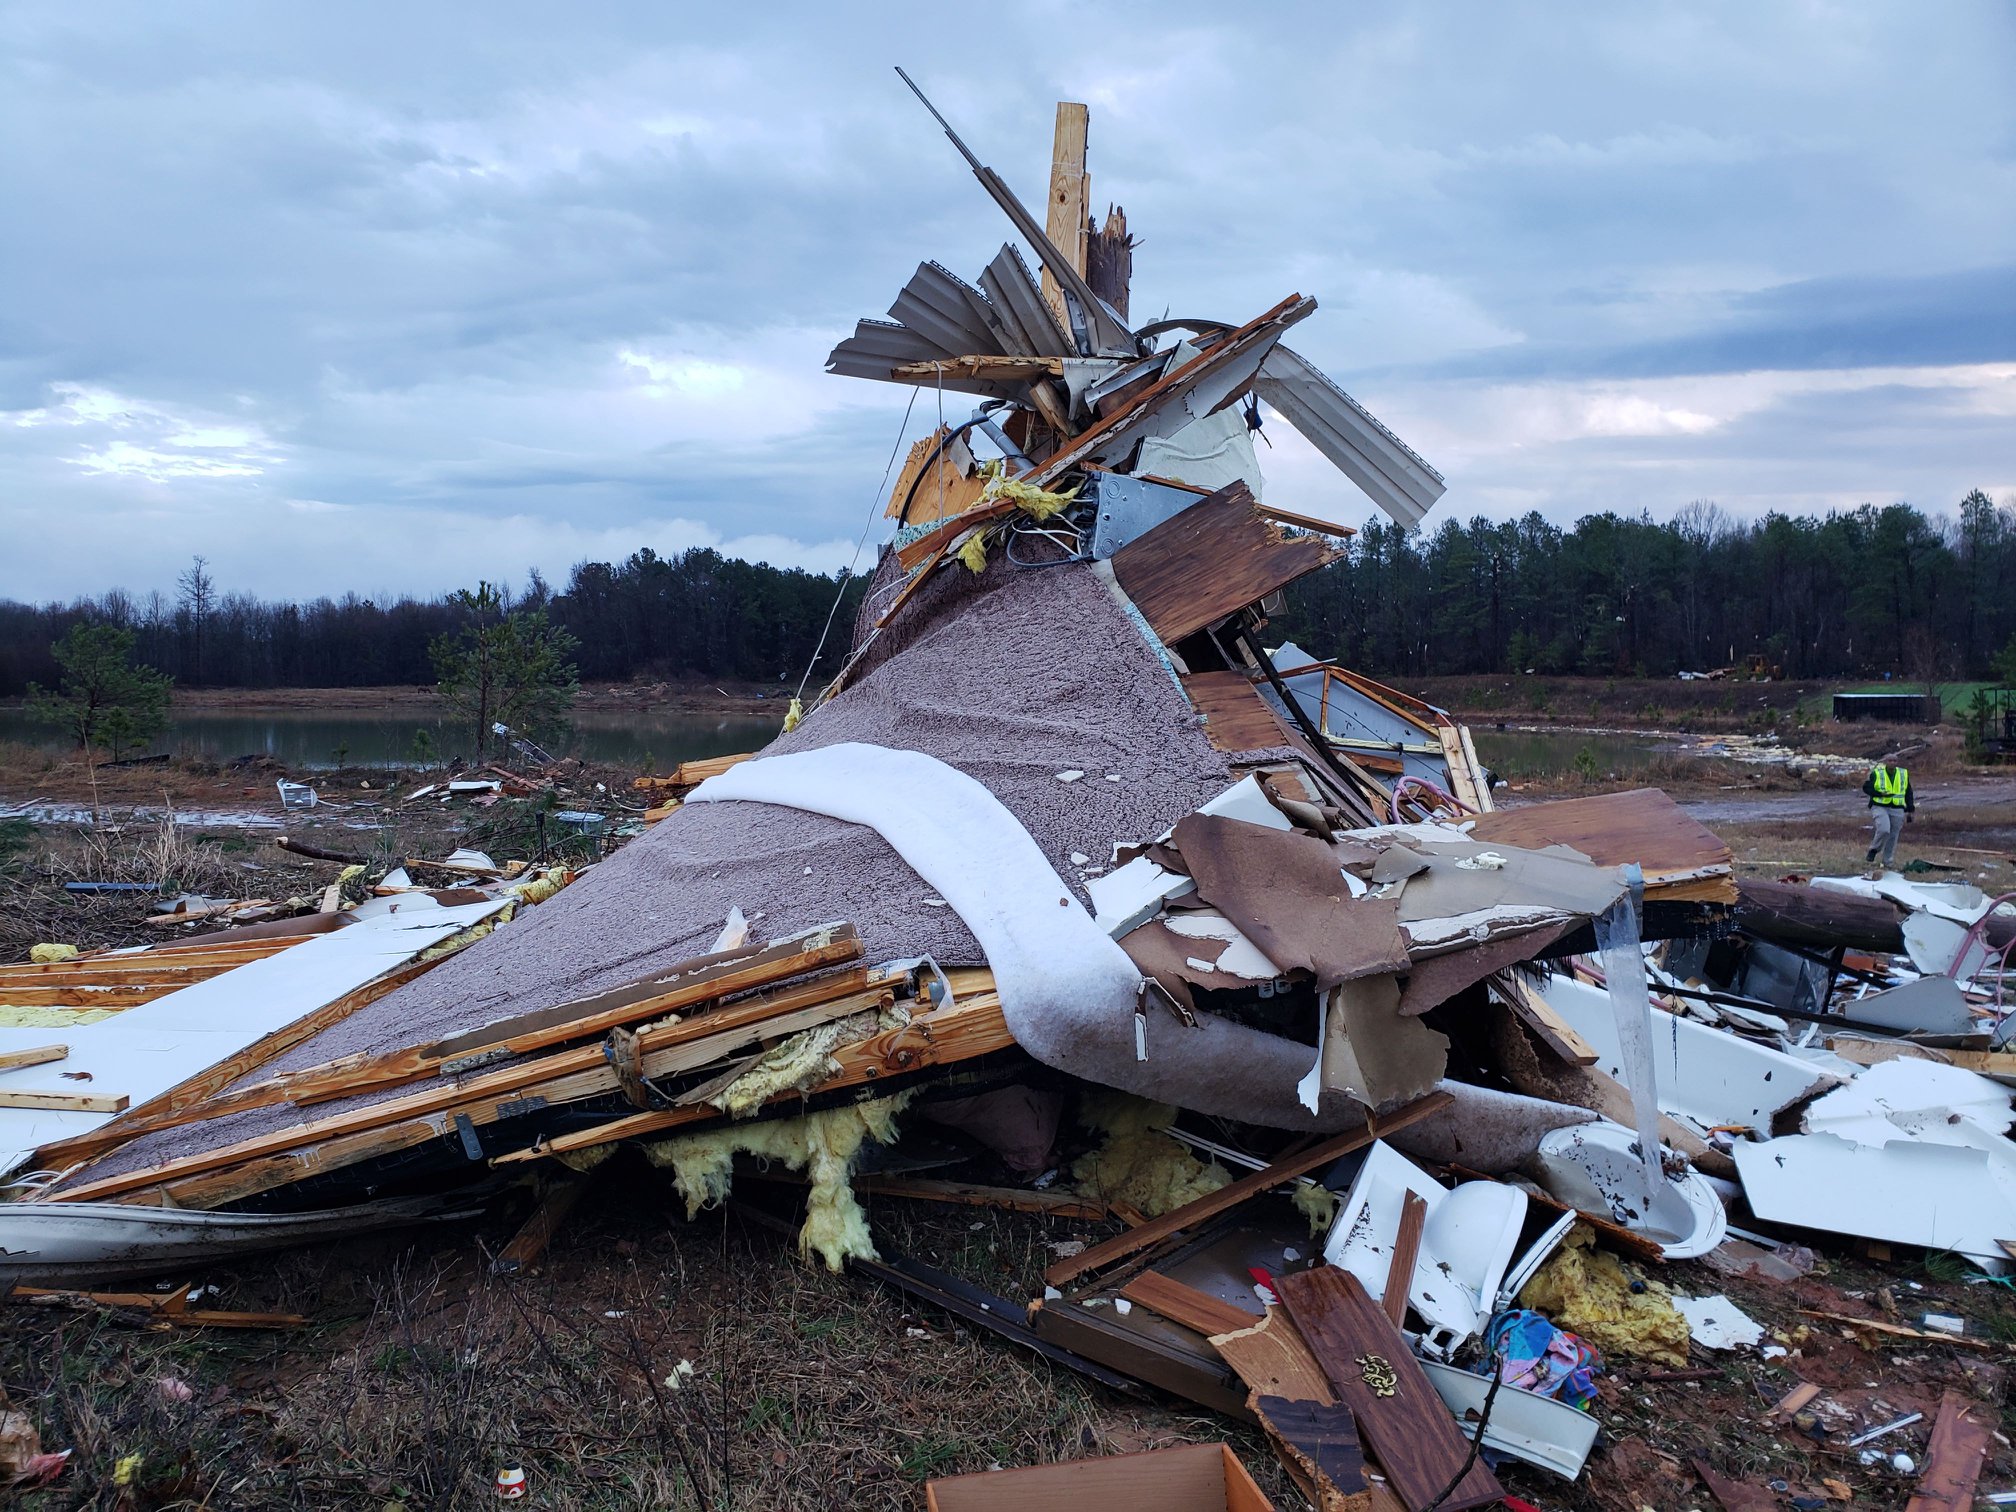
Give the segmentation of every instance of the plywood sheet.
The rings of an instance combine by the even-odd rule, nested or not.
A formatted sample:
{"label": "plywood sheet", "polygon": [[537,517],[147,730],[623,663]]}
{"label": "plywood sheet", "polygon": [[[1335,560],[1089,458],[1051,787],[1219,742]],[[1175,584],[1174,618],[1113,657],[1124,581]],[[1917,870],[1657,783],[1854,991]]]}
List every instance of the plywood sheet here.
{"label": "plywood sheet", "polygon": [[1317,536],[1289,536],[1259,512],[1247,486],[1237,482],[1213,494],[1122,548],[1110,561],[1117,581],[1165,644],[1173,644],[1333,560],[1339,553]]}
{"label": "plywood sheet", "polygon": [[1205,721],[1204,732],[1214,749],[1230,752],[1261,750],[1291,744],[1291,734],[1248,677],[1235,671],[1225,670],[1187,674],[1181,678],[1184,691]]}

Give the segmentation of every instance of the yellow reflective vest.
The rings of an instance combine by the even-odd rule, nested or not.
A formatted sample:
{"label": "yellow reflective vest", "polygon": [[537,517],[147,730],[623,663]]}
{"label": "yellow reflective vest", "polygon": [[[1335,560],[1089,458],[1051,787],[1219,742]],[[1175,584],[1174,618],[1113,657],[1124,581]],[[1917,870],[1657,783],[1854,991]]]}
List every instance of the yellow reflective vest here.
{"label": "yellow reflective vest", "polygon": [[1901,807],[1905,806],[1909,777],[1908,769],[1898,767],[1893,772],[1880,765],[1872,769],[1873,798],[1877,805]]}

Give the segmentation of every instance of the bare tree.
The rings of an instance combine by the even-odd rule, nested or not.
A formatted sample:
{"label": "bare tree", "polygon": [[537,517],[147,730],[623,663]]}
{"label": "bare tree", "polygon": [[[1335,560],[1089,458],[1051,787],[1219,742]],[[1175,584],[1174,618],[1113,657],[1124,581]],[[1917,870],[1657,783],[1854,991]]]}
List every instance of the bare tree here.
{"label": "bare tree", "polygon": [[193,639],[193,657],[196,680],[200,682],[204,674],[205,636],[215,603],[215,584],[207,569],[207,559],[199,555],[192,558],[192,565],[178,576],[177,582],[181,608],[187,616]]}

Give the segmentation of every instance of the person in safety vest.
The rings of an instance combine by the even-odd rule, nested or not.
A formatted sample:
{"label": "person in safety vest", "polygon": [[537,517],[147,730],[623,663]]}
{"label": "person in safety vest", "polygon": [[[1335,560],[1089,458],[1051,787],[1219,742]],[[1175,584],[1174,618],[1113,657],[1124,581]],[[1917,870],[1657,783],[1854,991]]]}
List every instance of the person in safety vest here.
{"label": "person in safety vest", "polygon": [[1887,868],[1893,865],[1896,846],[1903,826],[1915,812],[1915,797],[1908,770],[1899,765],[1895,754],[1886,757],[1871,770],[1863,786],[1873,811],[1874,826],[1872,842],[1866,857],[1867,862],[1876,863],[1880,853],[1882,864]]}

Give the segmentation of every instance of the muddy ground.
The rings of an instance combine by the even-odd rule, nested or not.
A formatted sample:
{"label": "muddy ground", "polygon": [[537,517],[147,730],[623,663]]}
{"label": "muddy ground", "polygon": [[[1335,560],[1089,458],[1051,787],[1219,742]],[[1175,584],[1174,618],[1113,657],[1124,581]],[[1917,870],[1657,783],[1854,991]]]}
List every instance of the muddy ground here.
{"label": "muddy ground", "polygon": [[[1300,1505],[1264,1448],[1240,1426],[1177,1400],[1123,1397],[855,1276],[833,1276],[798,1259],[789,1241],[729,1210],[687,1222],[663,1175],[626,1153],[604,1169],[536,1271],[510,1280],[489,1274],[488,1259],[514,1232],[530,1196],[504,1197],[485,1218],[172,1277],[218,1288],[210,1306],[305,1313],[303,1330],[158,1333],[120,1312],[0,1309],[0,1384],[50,1447],[77,1451],[59,1483],[18,1500],[32,1508],[445,1508],[489,1504],[500,1465],[525,1465],[534,1506],[553,1508],[922,1508],[924,1481],[938,1475],[1227,1437],[1280,1507]],[[2016,1487],[2015,1417],[2001,1410],[2016,1324],[2009,1292],[1945,1256],[1899,1251],[1880,1263],[1831,1238],[1804,1235],[1819,1257],[1811,1274],[1782,1285],[1721,1276],[1697,1264],[1656,1267],[1655,1277],[1685,1295],[1725,1291],[1770,1330],[1784,1357],[1696,1354],[1683,1381],[1619,1357],[1601,1383],[1602,1441],[1587,1473],[1573,1486],[1513,1464],[1505,1485],[1543,1512],[1659,1512],[1716,1505],[1690,1469],[1695,1457],[1763,1491],[1769,1506],[1904,1507],[1911,1479],[1765,1412],[1803,1379],[1859,1425],[1924,1410],[1928,1419],[1881,1441],[1923,1463],[1931,1415],[1948,1387],[1997,1404],[2001,1433],[1982,1488]],[[316,774],[329,805],[282,818],[270,771],[173,765],[96,774],[101,806],[263,816],[271,823],[184,825],[164,853],[158,819],[125,817],[110,836],[75,825],[0,824],[0,959],[19,959],[37,938],[92,945],[151,938],[144,900],[78,900],[59,888],[68,876],[137,876],[166,856],[198,890],[268,896],[318,889],[334,868],[286,855],[269,842],[279,832],[383,858],[482,844],[499,860],[531,855],[539,806],[621,812],[629,773],[571,770],[555,798],[473,806],[394,803],[419,780],[409,772]],[[1859,869],[1865,810],[1854,785],[1714,762],[1672,774],[1676,795],[1729,841],[1745,873],[1776,875]],[[1099,1224],[876,1199],[870,1211],[880,1243],[1019,1300],[1039,1293],[1050,1242],[1099,1237]],[[1952,767],[1927,772],[1921,813],[1900,854],[1954,867],[1996,892],[2016,888],[2016,778]],[[1963,1315],[1979,1347],[1878,1337],[1815,1318],[1807,1310],[1913,1322],[1928,1310]],[[0,770],[0,800],[91,796],[88,774],[61,765]],[[1627,785],[1575,777],[1523,784],[1513,802]]]}

